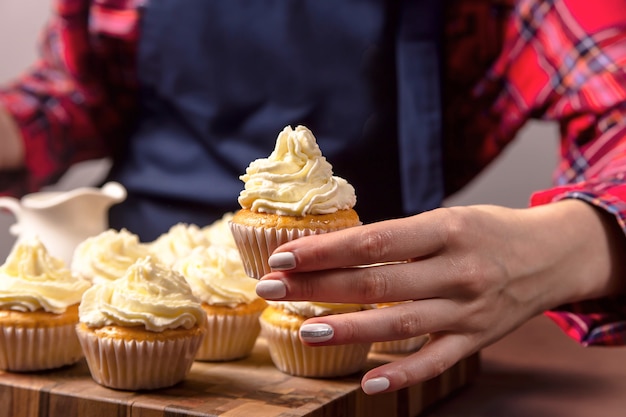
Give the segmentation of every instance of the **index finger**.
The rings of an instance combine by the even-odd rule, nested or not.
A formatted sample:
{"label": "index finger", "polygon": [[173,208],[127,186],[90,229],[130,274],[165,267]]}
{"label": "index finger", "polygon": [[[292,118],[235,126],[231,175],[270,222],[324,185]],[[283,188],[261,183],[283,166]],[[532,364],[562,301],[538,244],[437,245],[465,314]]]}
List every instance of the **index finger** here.
{"label": "index finger", "polygon": [[402,219],[389,220],[340,230],[324,234],[303,237],[286,243],[277,248],[269,259],[269,266],[275,270],[308,271],[350,267],[380,263],[398,262],[430,256],[444,247],[445,239],[438,209]]}

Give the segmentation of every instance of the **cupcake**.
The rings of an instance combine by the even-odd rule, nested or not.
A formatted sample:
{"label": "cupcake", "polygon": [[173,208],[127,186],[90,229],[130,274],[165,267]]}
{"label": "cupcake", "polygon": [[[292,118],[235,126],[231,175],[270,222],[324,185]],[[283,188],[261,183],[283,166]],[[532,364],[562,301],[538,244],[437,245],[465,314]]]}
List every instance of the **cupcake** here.
{"label": "cupcake", "polygon": [[294,376],[324,378],[346,376],[361,370],[365,364],[372,343],[367,343],[325,346],[309,346],[302,343],[299,337],[299,330],[304,321],[312,317],[353,312],[372,308],[371,305],[302,302],[270,302],[260,318],[263,335],[267,340],[269,352],[273,362],[280,371]]}
{"label": "cupcake", "polygon": [[91,375],[96,382],[110,388],[128,390],[154,389],[172,386],[185,378],[191,367],[205,332],[206,315],[183,277],[149,257],[140,259],[128,268],[124,276],[117,280],[95,284],[84,293],[79,308],[79,321],[77,332]]}
{"label": "cupcake", "polygon": [[241,209],[235,213],[230,223],[231,229],[248,275],[254,278],[259,278],[270,271],[267,260],[274,250],[283,243],[304,236],[325,233],[361,224],[357,213],[353,208],[356,202],[355,189],[344,179],[333,175],[332,167],[322,155],[315,138],[309,129],[300,125],[294,130],[288,125],[278,136],[275,148],[268,158],[258,159],[252,162],[240,178],[246,184],[238,199]]}
{"label": "cupcake", "polygon": [[172,226],[167,232],[162,234],[154,241],[149,244],[151,254],[164,264],[171,267],[175,262],[189,254],[195,247],[208,247],[210,244],[208,236],[195,224],[179,223]]}
{"label": "cupcake", "polygon": [[62,260],[52,257],[38,238],[34,237],[21,242],[15,246],[0,269],[0,369],[11,371],[37,371],[57,368],[75,363],[83,357],[82,351],[75,332],[75,327],[78,322],[78,305],[83,294],[90,286],[89,282],[73,276]]}
{"label": "cupcake", "polygon": [[149,255],[148,247],[140,242],[138,236],[125,229],[118,230],[110,229],[95,236],[86,239],[77,246],[74,252],[70,269],[76,275],[93,283],[102,283],[118,279],[125,274],[126,270],[139,259]]}
{"label": "cupcake", "polygon": [[[425,334],[404,339],[378,342],[372,343],[371,351],[376,353],[395,354],[400,354],[414,352],[418,350],[429,340],[429,335]],[[395,303],[382,303],[374,305],[377,308],[384,308],[391,307],[401,303],[397,302]]]}
{"label": "cupcake", "polygon": [[202,303],[202,307],[207,316],[207,333],[195,359],[209,361],[225,361],[243,358],[251,353],[260,331],[259,316],[268,304],[255,293],[257,280],[246,276],[237,248],[225,246],[211,246],[207,248],[197,248],[187,257],[175,264],[174,269],[183,275],[189,284],[193,293]]}

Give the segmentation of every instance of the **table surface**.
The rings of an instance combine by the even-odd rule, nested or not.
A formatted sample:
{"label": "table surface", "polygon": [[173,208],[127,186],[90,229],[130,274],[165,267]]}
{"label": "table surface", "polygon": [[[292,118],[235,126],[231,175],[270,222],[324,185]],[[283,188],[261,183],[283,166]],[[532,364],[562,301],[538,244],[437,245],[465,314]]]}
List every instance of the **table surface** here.
{"label": "table surface", "polygon": [[[195,362],[190,373],[184,381],[170,388],[140,392],[113,390],[100,386],[93,381],[84,360],[72,366],[50,371],[26,373],[0,372],[0,417],[98,417],[123,416],[144,417],[302,417],[377,417],[381,416],[414,417],[438,399],[443,399],[478,375],[479,365],[478,354],[465,360],[435,379],[395,392],[372,396],[365,395],[360,387],[360,374],[334,379],[295,378],[277,370],[272,363],[264,339],[260,338],[250,356],[242,360],[225,362]],[[372,367],[403,356],[371,354],[367,366]]]}
{"label": "table surface", "polygon": [[548,416],[553,417],[626,416],[626,347],[583,347],[569,338],[547,317],[539,315],[503,339],[481,352],[481,372],[473,382],[447,399],[423,413],[423,417],[484,417],[505,416],[509,417]]}
{"label": "table surface", "polygon": [[[442,377],[392,395],[365,396],[360,389],[358,376],[336,380],[314,380],[286,376],[274,369],[263,345],[257,346],[252,356],[246,360],[219,364],[196,364],[186,382],[171,389],[152,393],[137,393],[110,390],[93,383],[84,363],[59,371],[29,374],[0,374],[0,416],[83,416],[131,415],[143,417],[198,416],[310,416],[337,417],[393,415],[412,416],[427,407],[420,417],[509,417],[546,416],[555,417],[626,416],[626,347],[582,347],[564,335],[558,327],[544,316],[538,316],[493,345],[481,350],[479,374],[476,361],[464,361]],[[435,398],[444,398],[435,405],[427,406]],[[388,358],[379,358],[370,365],[383,362]]]}

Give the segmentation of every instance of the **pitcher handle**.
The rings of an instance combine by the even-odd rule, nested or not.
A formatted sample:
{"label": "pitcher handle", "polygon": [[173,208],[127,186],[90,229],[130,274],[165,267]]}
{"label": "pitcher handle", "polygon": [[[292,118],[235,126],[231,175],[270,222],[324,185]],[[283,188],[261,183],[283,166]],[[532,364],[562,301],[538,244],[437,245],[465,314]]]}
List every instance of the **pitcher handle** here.
{"label": "pitcher handle", "polygon": [[21,205],[19,200],[15,198],[6,196],[2,196],[4,197],[0,197],[0,208],[5,208],[12,212],[17,218],[21,212]]}
{"label": "pitcher handle", "polygon": [[10,226],[9,230],[12,235],[17,236],[20,234],[19,226],[19,222],[22,209],[21,210],[21,205],[19,200],[12,197],[4,196],[0,198],[0,208],[4,208],[9,210],[16,218],[17,222],[11,226]]}

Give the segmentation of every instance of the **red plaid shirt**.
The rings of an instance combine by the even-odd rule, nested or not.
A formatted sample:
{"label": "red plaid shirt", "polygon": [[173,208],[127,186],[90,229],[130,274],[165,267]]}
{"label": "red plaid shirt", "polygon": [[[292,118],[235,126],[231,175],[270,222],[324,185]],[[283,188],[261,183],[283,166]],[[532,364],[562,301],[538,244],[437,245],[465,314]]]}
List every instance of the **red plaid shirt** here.
{"label": "red plaid shirt", "polygon": [[[532,117],[558,121],[561,133],[560,162],[554,174],[555,188],[536,193],[531,200],[532,206],[572,197],[585,200],[613,214],[626,231],[626,2],[622,0],[519,0],[448,0],[445,39],[445,117],[444,158],[447,192],[452,193],[467,183],[511,142],[522,125]],[[136,55],[142,0],[55,0],[55,15],[45,32],[40,60],[21,79],[0,91],[0,101],[15,118],[20,126],[26,149],[26,170],[0,175],[0,189],[5,193],[20,195],[54,182],[74,163],[83,160],[114,155],[118,144],[127,138],[126,130],[136,115],[137,84]],[[548,313],[569,335],[584,344],[626,344],[626,299],[595,300],[563,307]]]}

